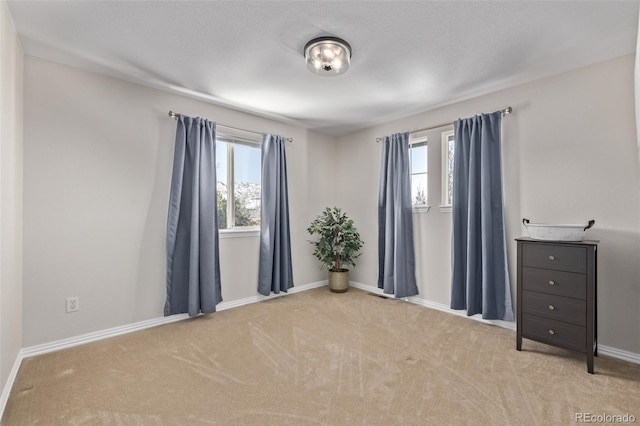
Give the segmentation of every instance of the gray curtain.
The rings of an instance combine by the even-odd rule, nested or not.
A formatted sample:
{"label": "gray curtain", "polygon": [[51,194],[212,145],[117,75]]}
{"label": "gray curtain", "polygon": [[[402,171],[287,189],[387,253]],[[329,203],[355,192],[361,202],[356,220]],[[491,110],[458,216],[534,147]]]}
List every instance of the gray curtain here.
{"label": "gray curtain", "polygon": [[167,295],[164,311],[165,316],[180,313],[188,313],[191,317],[201,313],[215,312],[217,304],[222,301],[219,260],[217,205],[216,194],[215,123],[201,118],[195,118],[179,115],[177,121],[173,170],[170,193],[167,233]]}
{"label": "gray curtain", "polygon": [[483,318],[513,321],[513,316],[506,250],[505,228],[504,223],[501,160],[501,111],[458,120],[454,123],[455,139],[452,214],[453,218],[452,263],[452,286],[451,309],[466,310],[469,316],[481,313]]}
{"label": "gray curtain", "polygon": [[263,295],[269,295],[271,291],[277,294],[281,291],[285,292],[293,286],[289,219],[285,141],[283,137],[278,135],[263,134],[262,145],[262,176],[261,221],[258,292]]}
{"label": "gray curtain", "polygon": [[383,137],[378,210],[378,229],[379,269],[378,286],[387,294],[394,294],[396,298],[408,297],[418,294],[415,276],[415,257],[414,250],[411,196],[410,167],[408,133],[400,133]]}

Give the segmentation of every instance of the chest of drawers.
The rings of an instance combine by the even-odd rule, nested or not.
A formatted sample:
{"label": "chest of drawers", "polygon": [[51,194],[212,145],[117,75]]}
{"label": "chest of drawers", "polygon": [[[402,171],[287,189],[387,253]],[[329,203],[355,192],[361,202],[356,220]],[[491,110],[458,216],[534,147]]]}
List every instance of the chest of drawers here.
{"label": "chest of drawers", "polygon": [[524,338],[585,353],[587,357],[587,371],[593,373],[594,356],[597,355],[597,303],[596,299],[597,277],[597,241],[565,242],[551,242],[534,240],[529,238],[517,238],[517,338],[516,347],[518,351],[522,350],[522,339]]}

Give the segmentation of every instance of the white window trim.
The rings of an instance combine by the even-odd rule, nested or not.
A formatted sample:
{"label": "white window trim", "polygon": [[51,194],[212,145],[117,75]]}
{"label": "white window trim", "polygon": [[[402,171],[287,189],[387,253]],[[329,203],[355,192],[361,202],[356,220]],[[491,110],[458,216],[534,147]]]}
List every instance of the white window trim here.
{"label": "white window trim", "polygon": [[441,203],[439,207],[441,212],[446,213],[450,213],[452,210],[452,205],[448,203],[447,194],[448,196],[448,169],[447,171],[448,163],[447,159],[448,151],[448,140],[450,136],[454,135],[454,130],[453,129],[442,132],[441,137],[442,142],[441,169]]}
{"label": "white window trim", "polygon": [[260,236],[260,227],[236,227],[229,229],[219,229],[219,239],[235,238],[239,238],[258,237]]}
{"label": "white window trim", "polygon": [[[410,135],[409,140],[409,145],[410,149],[413,145],[423,144],[427,146],[427,160],[428,158],[428,137],[425,135],[420,135],[419,133],[415,133]],[[412,213],[428,213],[430,209],[429,200],[429,193],[428,188],[425,188],[427,195],[427,200],[426,204],[420,205],[412,205]],[[429,172],[428,161],[427,164],[427,183],[429,178]],[[410,162],[411,160],[411,154],[410,156]]]}
{"label": "white window trim", "polygon": [[414,205],[416,206],[412,206],[412,212],[415,213],[428,213],[431,207],[428,205]]}
{"label": "white window trim", "polygon": [[[227,143],[227,201],[227,224],[235,224],[235,199],[234,170],[235,166],[234,157],[234,144],[241,144],[261,148],[262,141],[258,135],[253,132],[231,129],[227,131],[216,133],[216,138]],[[219,229],[219,238],[228,238],[251,237],[260,235],[260,227],[250,226],[237,226],[233,225],[229,228]]]}

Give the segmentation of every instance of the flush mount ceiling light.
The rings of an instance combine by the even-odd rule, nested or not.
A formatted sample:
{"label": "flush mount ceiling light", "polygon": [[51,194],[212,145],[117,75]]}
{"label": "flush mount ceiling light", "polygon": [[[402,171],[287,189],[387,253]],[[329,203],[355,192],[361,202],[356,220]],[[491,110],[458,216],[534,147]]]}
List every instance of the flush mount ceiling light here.
{"label": "flush mount ceiling light", "polygon": [[333,37],[320,37],[309,41],[305,46],[304,52],[306,61],[306,67],[312,72],[318,75],[325,76],[336,76],[345,73],[349,68],[351,56],[351,46],[345,41],[339,38]]}

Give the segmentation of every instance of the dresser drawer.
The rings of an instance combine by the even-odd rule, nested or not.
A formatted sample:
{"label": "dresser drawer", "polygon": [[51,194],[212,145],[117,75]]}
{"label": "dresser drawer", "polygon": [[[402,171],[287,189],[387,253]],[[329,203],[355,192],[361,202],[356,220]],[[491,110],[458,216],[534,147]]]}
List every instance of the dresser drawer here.
{"label": "dresser drawer", "polygon": [[586,352],[586,327],[579,326],[545,318],[541,318],[530,314],[523,314],[522,329],[522,336],[528,338],[579,351]]}
{"label": "dresser drawer", "polygon": [[563,271],[582,273],[586,273],[586,247],[564,245],[560,244],[545,244],[529,243],[522,246],[522,262],[524,266]]}
{"label": "dresser drawer", "polygon": [[577,273],[527,267],[522,267],[522,289],[569,297],[586,300],[586,275]]}
{"label": "dresser drawer", "polygon": [[574,299],[561,296],[552,295],[528,291],[523,291],[523,312],[582,326],[586,326],[586,306],[583,300]]}

